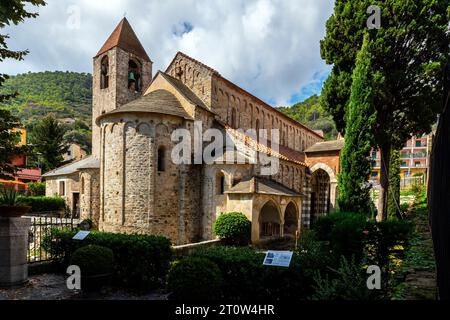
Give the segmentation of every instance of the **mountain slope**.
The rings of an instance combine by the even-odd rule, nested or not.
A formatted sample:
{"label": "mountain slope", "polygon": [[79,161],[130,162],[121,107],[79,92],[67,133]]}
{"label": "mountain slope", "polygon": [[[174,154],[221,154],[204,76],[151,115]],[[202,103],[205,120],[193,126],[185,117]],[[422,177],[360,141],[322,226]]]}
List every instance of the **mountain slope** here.
{"label": "mountain slope", "polygon": [[53,72],[45,71],[47,72],[28,73],[10,77],[0,89],[1,93],[11,93],[15,91],[20,92],[18,97],[3,104],[0,107],[5,107],[11,110],[13,114],[19,116],[26,127],[31,126],[42,117],[51,112],[55,113],[56,117],[60,119],[67,118],[73,118],[81,120],[90,126],[91,120],[92,80],[91,75],[86,73],[67,72],[57,71]]}
{"label": "mountain slope", "polygon": [[317,95],[313,95],[302,102],[297,103],[290,107],[279,107],[278,110],[297,121],[307,126],[312,129],[317,130],[323,130],[325,136],[325,140],[331,140],[336,138],[337,134],[334,122],[331,116],[326,112],[322,108],[319,102],[319,98]]}

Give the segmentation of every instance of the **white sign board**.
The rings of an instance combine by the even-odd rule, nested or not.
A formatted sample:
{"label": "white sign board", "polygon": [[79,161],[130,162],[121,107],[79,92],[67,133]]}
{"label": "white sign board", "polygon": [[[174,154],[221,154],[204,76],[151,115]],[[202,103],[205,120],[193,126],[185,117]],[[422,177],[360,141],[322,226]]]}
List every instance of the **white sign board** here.
{"label": "white sign board", "polygon": [[278,251],[268,250],[266,254],[263,264],[264,265],[274,266],[289,267],[292,258],[293,252],[291,251]]}
{"label": "white sign board", "polygon": [[91,231],[79,231],[78,233],[74,235],[73,240],[83,240],[87,237],[90,232]]}

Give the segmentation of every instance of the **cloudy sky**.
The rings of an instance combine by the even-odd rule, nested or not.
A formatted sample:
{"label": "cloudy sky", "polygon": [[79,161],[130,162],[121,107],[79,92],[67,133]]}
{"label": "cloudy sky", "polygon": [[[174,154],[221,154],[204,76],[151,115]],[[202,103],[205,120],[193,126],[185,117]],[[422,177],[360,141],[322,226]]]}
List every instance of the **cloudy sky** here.
{"label": "cloudy sky", "polygon": [[294,103],[320,91],[323,83],[330,71],[330,67],[323,62],[320,56],[319,42],[325,34],[325,23],[333,9],[334,0],[146,0],[47,0],[47,7],[30,9],[40,13],[39,18],[27,20],[24,24],[7,28],[6,32],[11,36],[9,47],[16,50],[29,49],[31,53],[22,61],[6,60],[0,64],[0,73],[15,74],[31,71],[64,70],[84,72],[91,72],[92,58],[124,15],[127,17],[150,57],[154,62],[154,72],[165,69],[177,51],[181,51],[201,61],[217,70],[228,79],[273,105],[284,105]]}

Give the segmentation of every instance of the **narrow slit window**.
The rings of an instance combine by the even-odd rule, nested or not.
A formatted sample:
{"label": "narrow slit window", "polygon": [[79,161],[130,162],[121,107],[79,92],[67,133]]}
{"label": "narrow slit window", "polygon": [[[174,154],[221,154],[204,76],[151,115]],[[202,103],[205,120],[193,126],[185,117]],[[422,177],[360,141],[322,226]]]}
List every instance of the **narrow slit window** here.
{"label": "narrow slit window", "polygon": [[159,148],[158,151],[158,160],[157,167],[158,171],[162,172],[165,171],[165,152],[164,148]]}

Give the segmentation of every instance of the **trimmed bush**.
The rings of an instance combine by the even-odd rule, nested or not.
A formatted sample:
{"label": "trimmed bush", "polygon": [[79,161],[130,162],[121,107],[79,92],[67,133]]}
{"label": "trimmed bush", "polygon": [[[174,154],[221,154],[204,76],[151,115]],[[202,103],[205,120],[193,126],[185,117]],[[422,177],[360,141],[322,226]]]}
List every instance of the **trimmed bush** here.
{"label": "trimmed bush", "polygon": [[19,196],[18,198],[23,205],[32,206],[32,212],[60,211],[65,209],[65,200],[61,197],[57,197],[35,196]]}
{"label": "trimmed bush", "polygon": [[75,250],[71,258],[70,264],[79,266],[81,270],[82,276],[93,276],[107,274],[112,272],[113,268],[113,251],[110,249],[102,246],[94,245],[88,245]]}
{"label": "trimmed bush", "polygon": [[221,271],[216,264],[206,258],[194,257],[189,257],[187,258],[175,263],[171,269],[168,276],[168,288],[171,292],[170,299],[179,300],[214,300],[220,298],[220,290],[222,283]]}
{"label": "trimmed bush", "polygon": [[164,237],[148,235],[139,235],[117,234],[93,231],[82,241],[75,241],[71,239],[77,231],[53,229],[43,240],[43,248],[54,257],[59,257],[58,261],[64,269],[68,266],[72,255],[76,249],[86,245],[93,244],[102,246],[112,249],[114,256],[113,283],[117,286],[141,290],[145,290],[158,287],[165,283],[165,279],[170,266],[170,262],[172,255],[170,240]]}
{"label": "trimmed bush", "polygon": [[81,274],[81,289],[85,292],[99,291],[104,287],[109,285],[111,279],[113,267],[113,253],[111,249],[105,247],[94,245],[87,245],[76,250],[72,255],[70,265],[76,265],[80,268]]}
{"label": "trimmed bush", "polygon": [[241,245],[245,245],[249,243],[251,236],[251,223],[247,217],[243,213],[237,212],[232,212],[228,213],[222,213],[217,219],[214,223],[213,228],[214,233],[218,236],[227,244]]}

